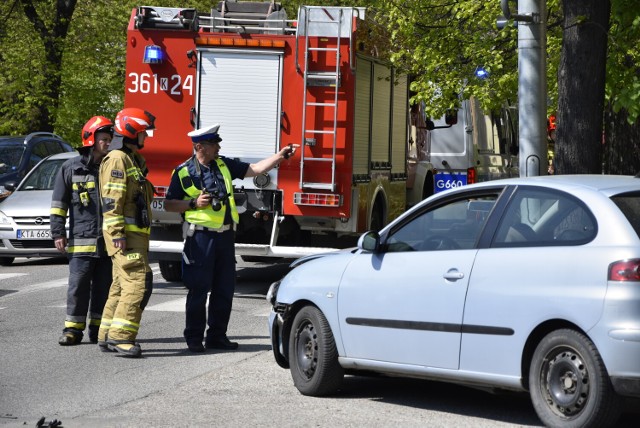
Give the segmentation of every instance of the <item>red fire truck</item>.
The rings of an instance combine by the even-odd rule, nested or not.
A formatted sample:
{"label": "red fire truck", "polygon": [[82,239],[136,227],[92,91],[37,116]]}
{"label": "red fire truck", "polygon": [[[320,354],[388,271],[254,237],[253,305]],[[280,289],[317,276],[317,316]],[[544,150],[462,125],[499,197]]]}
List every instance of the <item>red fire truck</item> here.
{"label": "red fire truck", "polygon": [[[290,143],[302,146],[293,158],[283,161],[277,169],[255,178],[234,181],[234,194],[242,217],[236,235],[236,254],[247,257],[293,257],[353,245],[358,234],[368,229],[378,229],[404,211],[407,205],[407,155],[410,149],[409,94],[408,79],[385,64],[356,50],[357,25],[365,16],[361,8],[301,6],[296,20],[288,20],[279,3],[221,1],[212,10],[202,14],[194,9],[141,6],[132,11],[128,29],[126,65],[125,106],[144,108],[156,116],[156,130],[149,136],[143,153],[150,169],[149,178],[156,188],[150,255],[158,261],[164,278],[175,281],[181,277],[182,218],[163,210],[163,203],[172,170],[192,155],[192,146],[187,134],[191,130],[218,123],[223,140],[221,153],[251,163],[269,156]],[[421,187],[432,185],[432,168],[428,162],[414,162],[411,170],[421,179],[412,183],[411,195],[427,196],[434,190]]]}

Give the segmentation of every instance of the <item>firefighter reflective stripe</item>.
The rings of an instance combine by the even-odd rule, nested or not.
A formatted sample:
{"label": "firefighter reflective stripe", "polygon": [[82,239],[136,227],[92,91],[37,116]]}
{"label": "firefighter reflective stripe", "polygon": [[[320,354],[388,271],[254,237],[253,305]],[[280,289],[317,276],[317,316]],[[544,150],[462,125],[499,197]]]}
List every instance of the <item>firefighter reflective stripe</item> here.
{"label": "firefighter reflective stripe", "polygon": [[[114,318],[111,323],[111,328],[113,328],[120,329],[137,333],[139,329],[139,324],[120,318]],[[102,325],[101,323],[101,327],[102,329]]]}
{"label": "firefighter reflective stripe", "polygon": [[[74,182],[72,184],[72,189],[78,191],[76,190],[92,189],[96,187],[96,185],[94,181],[86,181],[82,180],[84,181]],[[75,176],[71,178],[73,179],[77,178]]]}
{"label": "firefighter reflective stripe", "polygon": [[97,250],[97,238],[83,238],[79,239],[70,239],[67,252],[70,253],[95,253]]}
{"label": "firefighter reflective stripe", "polygon": [[60,201],[52,200],[51,204],[50,213],[52,215],[57,215],[62,217],[66,217],[68,212],[68,206],[66,202]]}
{"label": "firefighter reflective stripe", "polygon": [[120,183],[108,182],[102,187],[106,190],[109,190],[118,192],[122,193],[126,192],[127,187],[126,183]]}
{"label": "firefighter reflective stripe", "polygon": [[101,318],[102,314],[100,313],[89,312],[89,324],[93,326],[100,326],[101,324]]}
{"label": "firefighter reflective stripe", "polygon": [[105,230],[110,226],[120,226],[120,227],[125,223],[125,219],[124,216],[121,216],[115,215],[110,218],[106,219],[104,219],[103,224],[103,230]]}
{"label": "firefighter reflective stripe", "polygon": [[136,222],[134,218],[129,217],[125,217],[124,220],[125,224],[124,229],[125,227],[125,231],[136,232],[146,234],[150,234],[150,227],[142,228],[136,225]]}
{"label": "firefighter reflective stripe", "polygon": [[53,206],[50,210],[50,214],[53,215],[57,215],[62,217],[66,217],[67,215],[67,211],[66,209],[58,208],[53,208]]}
{"label": "firefighter reflective stripe", "polygon": [[81,331],[85,329],[86,325],[87,324],[83,321],[84,322],[77,322],[66,320],[65,321],[64,325],[66,329],[67,328],[71,328],[76,329]]}
{"label": "firefighter reflective stripe", "polygon": [[127,176],[133,177],[136,181],[141,181],[141,177],[142,179],[143,177],[141,174],[141,172],[137,166],[129,167],[126,171]]}
{"label": "firefighter reflective stripe", "polygon": [[108,331],[112,323],[112,320],[110,319],[101,318],[100,323],[100,329],[104,329],[104,330]]}
{"label": "firefighter reflective stripe", "polygon": [[[221,159],[217,159],[216,161],[224,179],[226,189],[229,194],[228,200],[219,211],[214,211],[210,204],[203,208],[192,210],[188,210],[184,213],[186,222],[214,229],[221,227],[223,225],[225,213],[227,208],[231,209],[231,217],[235,223],[239,223],[239,216],[233,195],[232,179],[229,170]],[[181,185],[187,196],[185,200],[196,198],[201,194],[201,190],[194,185],[192,180],[182,180],[189,176],[188,165],[185,163],[178,171]],[[184,182],[191,183],[185,189]]]}

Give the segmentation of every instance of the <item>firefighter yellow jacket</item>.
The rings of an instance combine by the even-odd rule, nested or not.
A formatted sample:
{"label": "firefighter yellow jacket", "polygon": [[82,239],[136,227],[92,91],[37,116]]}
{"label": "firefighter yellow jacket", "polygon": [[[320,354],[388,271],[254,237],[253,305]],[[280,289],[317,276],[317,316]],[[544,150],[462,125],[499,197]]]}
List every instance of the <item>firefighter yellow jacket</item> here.
{"label": "firefighter yellow jacket", "polygon": [[151,220],[151,203],[153,196],[153,186],[146,178],[147,169],[145,159],[139,154],[124,148],[123,149],[110,151],[101,164],[99,177],[101,198],[103,210],[103,233],[108,254],[113,256],[117,251],[112,240],[127,238],[127,248],[148,248]]}

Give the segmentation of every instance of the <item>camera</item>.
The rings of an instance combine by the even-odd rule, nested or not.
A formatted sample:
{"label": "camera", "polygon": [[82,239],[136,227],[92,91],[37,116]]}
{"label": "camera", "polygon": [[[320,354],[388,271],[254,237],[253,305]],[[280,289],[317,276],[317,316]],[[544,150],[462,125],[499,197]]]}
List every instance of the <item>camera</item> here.
{"label": "camera", "polygon": [[228,198],[228,194],[223,193],[221,192],[217,192],[206,189],[206,193],[208,193],[211,197],[211,202],[210,202],[213,210],[215,211],[219,211]]}

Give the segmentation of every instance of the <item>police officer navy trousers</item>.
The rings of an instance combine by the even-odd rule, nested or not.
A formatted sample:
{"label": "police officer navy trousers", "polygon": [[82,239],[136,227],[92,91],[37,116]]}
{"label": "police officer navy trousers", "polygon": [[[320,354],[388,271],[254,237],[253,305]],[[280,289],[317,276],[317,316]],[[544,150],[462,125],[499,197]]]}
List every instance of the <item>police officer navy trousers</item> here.
{"label": "police officer navy trousers", "polygon": [[[208,230],[195,230],[192,236],[186,238],[183,257],[183,281],[188,290],[186,305],[186,326],[184,332],[184,337],[188,343],[202,342],[206,326],[208,326],[205,343],[210,343],[225,337],[230,318],[236,277],[235,266],[235,233],[232,227],[222,233]],[[211,293],[207,316],[206,302],[209,291]]]}

